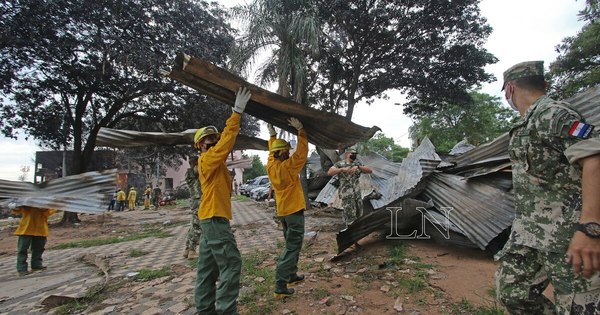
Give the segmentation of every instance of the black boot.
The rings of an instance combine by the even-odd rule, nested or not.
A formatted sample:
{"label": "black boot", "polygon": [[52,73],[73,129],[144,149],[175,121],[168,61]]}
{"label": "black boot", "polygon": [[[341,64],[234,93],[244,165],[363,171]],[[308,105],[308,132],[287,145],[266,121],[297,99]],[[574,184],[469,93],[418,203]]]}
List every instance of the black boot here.
{"label": "black boot", "polygon": [[275,290],[274,294],[274,298],[281,299],[285,298],[292,295],[294,293],[294,289],[292,288],[287,288],[283,290]]}
{"label": "black boot", "polygon": [[291,276],[289,281],[288,282],[288,286],[293,286],[303,281],[304,281],[305,277],[304,275],[300,275],[296,274],[292,276]]}

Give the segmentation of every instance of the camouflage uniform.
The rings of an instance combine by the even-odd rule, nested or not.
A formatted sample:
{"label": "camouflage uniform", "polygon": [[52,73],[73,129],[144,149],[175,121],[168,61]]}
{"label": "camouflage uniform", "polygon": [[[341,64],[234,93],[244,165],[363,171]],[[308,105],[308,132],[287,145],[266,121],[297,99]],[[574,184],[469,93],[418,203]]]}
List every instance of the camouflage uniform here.
{"label": "camouflage uniform", "polygon": [[[555,101],[543,95],[531,105],[519,123],[510,132],[509,152],[512,163],[512,167],[516,214],[509,240],[503,249],[496,257],[501,263],[496,274],[496,282],[498,298],[512,314],[596,314],[600,307],[600,277],[597,273],[590,280],[574,273],[572,266],[565,262],[566,252],[573,236],[581,213],[582,197],[581,167],[574,161],[587,156],[578,149],[584,144],[587,150],[591,144],[600,153],[600,144],[598,132],[594,131],[585,139],[570,135],[569,131],[574,124],[583,121],[581,115],[566,103]],[[541,294],[551,281],[554,288],[555,304]]]}
{"label": "camouflage uniform", "polygon": [[190,192],[191,205],[190,205],[192,213],[191,225],[188,231],[187,235],[186,246],[186,250],[190,250],[197,251],[198,246],[201,233],[197,210],[199,206],[202,193],[200,187],[197,173],[190,167],[186,172],[186,182],[189,188]]}
{"label": "camouflage uniform", "polygon": [[[359,179],[362,171],[358,170],[353,174],[341,173],[337,174],[339,181],[338,193],[341,200],[342,200],[343,216],[346,225],[350,225],[354,221],[362,216],[363,210],[363,202],[359,183]],[[362,166],[361,162],[355,161],[349,163],[345,161],[340,161],[334,164],[334,168],[342,168],[358,166]]]}

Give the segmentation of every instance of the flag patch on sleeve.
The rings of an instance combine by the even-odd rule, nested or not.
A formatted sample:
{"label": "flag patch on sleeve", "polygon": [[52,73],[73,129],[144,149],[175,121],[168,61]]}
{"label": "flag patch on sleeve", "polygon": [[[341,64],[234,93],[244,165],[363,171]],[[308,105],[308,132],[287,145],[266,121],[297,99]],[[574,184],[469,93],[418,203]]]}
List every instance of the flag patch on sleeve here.
{"label": "flag patch on sleeve", "polygon": [[580,121],[575,121],[569,130],[569,134],[572,136],[585,139],[589,137],[590,134],[594,128],[594,126]]}

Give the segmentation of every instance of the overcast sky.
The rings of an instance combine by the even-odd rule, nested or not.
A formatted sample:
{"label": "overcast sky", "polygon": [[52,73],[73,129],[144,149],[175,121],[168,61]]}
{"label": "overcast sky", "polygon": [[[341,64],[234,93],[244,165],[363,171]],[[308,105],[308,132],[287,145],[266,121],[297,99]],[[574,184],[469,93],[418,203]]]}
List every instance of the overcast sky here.
{"label": "overcast sky", "polygon": [[[529,60],[544,60],[546,70],[557,55],[555,48],[564,37],[575,35],[581,28],[583,23],[577,19],[577,14],[585,5],[585,0],[482,0],[480,6],[482,15],[487,18],[488,24],[494,29],[484,47],[499,59],[496,64],[487,66],[485,70],[495,75],[497,81],[483,85],[482,92],[504,98],[500,92],[502,75],[504,70],[516,63]],[[410,147],[408,136],[408,129],[412,123],[410,119],[402,114],[402,107],[393,104],[405,102],[403,96],[396,91],[388,91],[389,100],[377,100],[372,105],[358,104],[352,117],[354,122],[367,127],[378,125],[385,135],[394,138],[396,142],[405,147]],[[8,139],[0,136],[0,179],[17,180],[22,166],[30,166],[31,170],[27,180],[33,181],[34,154],[38,149],[32,141],[25,141],[22,134],[19,140]],[[216,1],[227,7],[248,2],[237,0],[222,0]],[[267,138],[266,129],[263,125],[261,137]],[[260,154],[262,158],[266,154]]]}

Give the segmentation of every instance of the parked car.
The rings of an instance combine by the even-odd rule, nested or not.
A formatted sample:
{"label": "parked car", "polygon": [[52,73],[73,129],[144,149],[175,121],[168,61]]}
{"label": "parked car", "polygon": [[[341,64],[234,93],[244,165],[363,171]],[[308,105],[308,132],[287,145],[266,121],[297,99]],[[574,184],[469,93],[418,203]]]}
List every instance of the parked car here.
{"label": "parked car", "polygon": [[250,198],[256,201],[261,201],[267,199],[269,192],[271,189],[270,183],[264,186],[260,186],[253,189],[250,193]]}
{"label": "parked car", "polygon": [[245,184],[241,185],[239,189],[239,193],[246,196],[250,197],[250,193],[253,189],[258,187],[261,186],[269,185],[270,184],[268,176],[264,175],[263,176],[259,176],[249,181]]}

